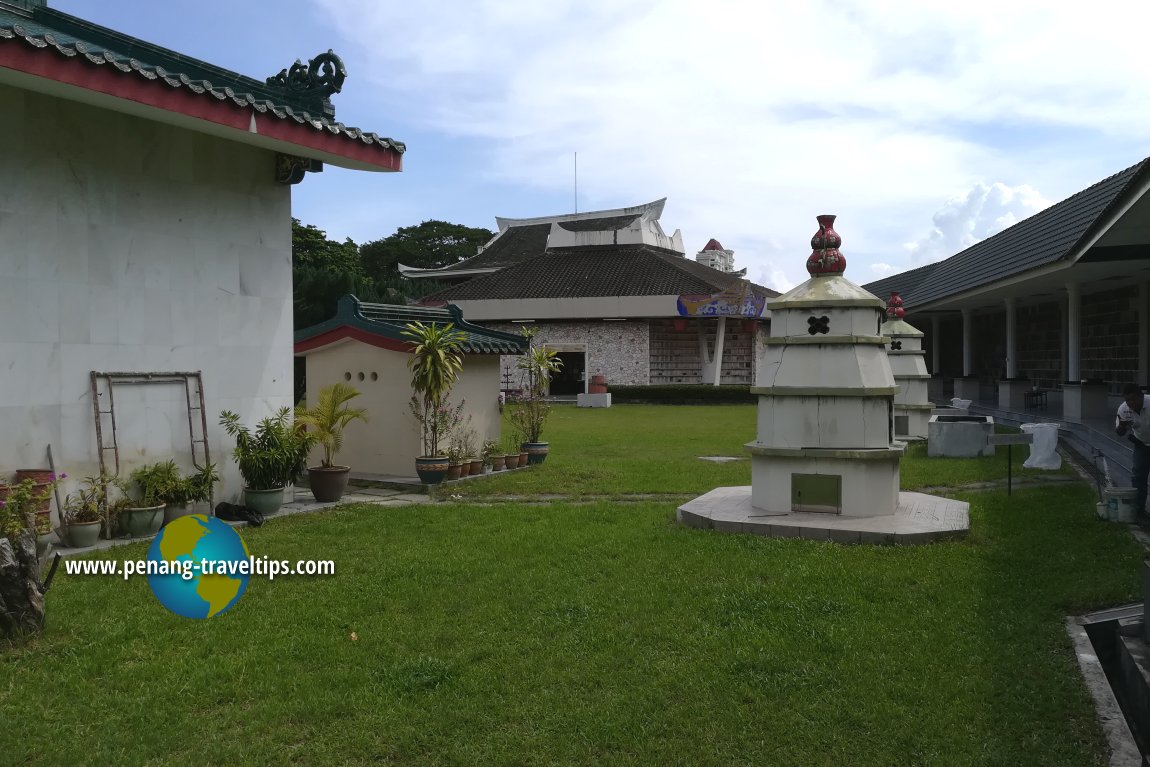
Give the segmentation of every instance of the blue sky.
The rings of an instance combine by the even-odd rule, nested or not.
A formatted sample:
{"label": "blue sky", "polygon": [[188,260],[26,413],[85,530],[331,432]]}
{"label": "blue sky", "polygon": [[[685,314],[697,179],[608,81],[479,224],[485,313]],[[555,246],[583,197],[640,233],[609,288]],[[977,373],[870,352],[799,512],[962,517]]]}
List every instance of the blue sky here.
{"label": "blue sky", "polygon": [[574,210],[574,154],[578,152],[578,210],[609,209],[669,198],[661,223],[668,234],[680,228],[689,257],[713,237],[735,252],[736,266],[757,282],[782,290],[801,281],[817,213],[836,213],[851,280],[862,283],[946,256],[1150,155],[1150,87],[1140,46],[1121,38],[1150,24],[1150,3],[1099,4],[1054,13],[1045,1],[925,3],[910,0],[814,0],[792,3],[710,0],[426,0],[398,4],[364,0],[206,0],[173,2],[48,0],[52,7],[259,79],[332,47],[350,72],[342,93],[333,97],[338,120],[407,142],[404,173],[376,174],[329,168],[293,189],[293,214],[339,238],[368,241],[431,218],[494,229],[495,216],[530,217]]}

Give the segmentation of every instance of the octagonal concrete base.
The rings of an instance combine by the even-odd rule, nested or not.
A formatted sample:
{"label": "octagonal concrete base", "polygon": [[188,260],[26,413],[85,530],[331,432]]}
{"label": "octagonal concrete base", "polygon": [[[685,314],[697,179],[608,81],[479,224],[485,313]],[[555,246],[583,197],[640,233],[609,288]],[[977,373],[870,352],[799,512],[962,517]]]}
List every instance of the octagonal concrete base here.
{"label": "octagonal concrete base", "polygon": [[969,504],[951,499],[911,492],[900,492],[897,509],[894,514],[866,517],[813,513],[798,513],[769,515],[751,506],[751,486],[717,488],[678,507],[677,520],[691,527],[729,532],[738,532],[774,537],[792,537],[850,543],[897,544],[917,544],[965,537],[969,530]]}

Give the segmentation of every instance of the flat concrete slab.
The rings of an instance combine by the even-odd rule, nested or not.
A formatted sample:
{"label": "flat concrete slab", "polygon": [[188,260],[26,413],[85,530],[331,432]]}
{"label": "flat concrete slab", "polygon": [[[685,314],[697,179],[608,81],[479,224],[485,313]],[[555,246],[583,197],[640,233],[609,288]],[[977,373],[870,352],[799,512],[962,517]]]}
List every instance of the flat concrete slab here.
{"label": "flat concrete slab", "polygon": [[956,500],[914,492],[900,492],[898,506],[894,514],[869,517],[853,517],[831,514],[809,513],[768,514],[751,506],[751,486],[717,488],[678,507],[677,518],[681,523],[695,528],[744,533],[774,537],[792,537],[850,543],[893,544],[916,544],[963,538],[969,532],[969,504]]}

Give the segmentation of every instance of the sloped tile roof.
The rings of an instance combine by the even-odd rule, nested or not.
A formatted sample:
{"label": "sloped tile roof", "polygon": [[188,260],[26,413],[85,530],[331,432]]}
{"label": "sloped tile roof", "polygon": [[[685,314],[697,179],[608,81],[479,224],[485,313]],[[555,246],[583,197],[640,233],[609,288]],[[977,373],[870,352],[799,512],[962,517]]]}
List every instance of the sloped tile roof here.
{"label": "sloped tile roof", "polygon": [[941,262],[933,262],[917,268],[909,270],[861,286],[866,290],[884,301],[889,299],[891,292],[897,291],[904,298],[921,284],[926,281]]}
{"label": "sloped tile roof", "polygon": [[499,236],[481,253],[440,270],[449,276],[451,272],[478,269],[494,269],[506,267],[535,257],[545,251],[551,224],[547,223],[512,227]]}
{"label": "sloped tile roof", "polygon": [[297,331],[294,336],[296,346],[336,332],[343,328],[351,328],[401,344],[411,344],[411,339],[403,334],[406,325],[418,322],[425,324],[453,324],[455,329],[463,333],[462,350],[470,354],[522,354],[526,349],[526,340],[521,336],[474,325],[464,320],[460,308],[453,306],[439,308],[359,302],[355,296],[346,295],[339,299],[336,316],[322,323]]}
{"label": "sloped tile roof", "polygon": [[937,264],[919,284],[904,297],[906,307],[910,309],[992,283],[997,281],[1071,256],[1077,246],[1094,233],[1110,211],[1126,199],[1126,193],[1140,184],[1150,168],[1150,160],[1143,161],[1103,180],[977,244]]}
{"label": "sloped tile roof", "polygon": [[[700,294],[718,292],[742,280],[736,275],[722,272],[684,257],[680,254],[646,245],[596,246],[554,249],[497,271],[442,290],[423,298],[425,304],[439,301],[487,300]],[[780,295],[770,289],[751,283],[752,290],[757,295],[770,298]]]}
{"label": "sloped tile roof", "polygon": [[183,89],[205,98],[250,108],[262,114],[270,114],[280,119],[310,126],[314,129],[389,151],[403,153],[407,147],[401,142],[342,124],[326,113],[320,101],[227,70],[49,8],[39,7],[26,14],[0,8],[0,44],[24,44],[51,54],[118,72],[124,77],[148,81],[174,89]]}

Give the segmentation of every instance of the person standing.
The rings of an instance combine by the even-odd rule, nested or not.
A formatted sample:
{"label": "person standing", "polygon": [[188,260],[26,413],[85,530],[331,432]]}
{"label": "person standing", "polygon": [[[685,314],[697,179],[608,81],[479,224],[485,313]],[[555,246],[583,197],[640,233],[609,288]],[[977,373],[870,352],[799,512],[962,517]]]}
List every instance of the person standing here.
{"label": "person standing", "polygon": [[1147,519],[1145,506],[1147,500],[1148,486],[1147,482],[1150,471],[1150,407],[1147,407],[1147,398],[1138,384],[1127,384],[1123,391],[1124,401],[1118,406],[1115,428],[1116,433],[1120,436],[1127,436],[1133,445],[1133,456],[1131,482],[1137,493],[1135,510],[1138,524],[1145,524]]}

